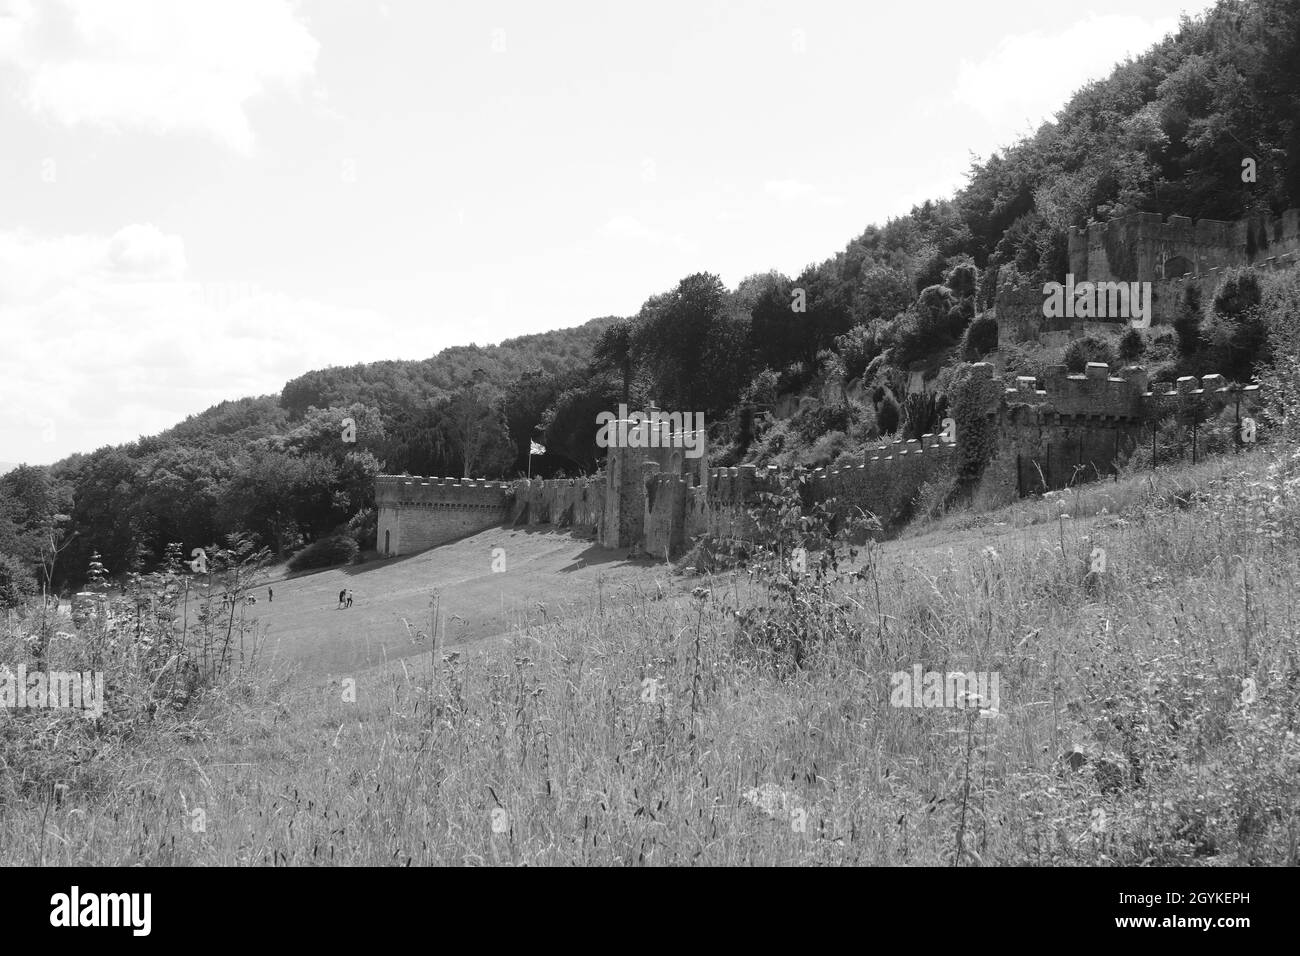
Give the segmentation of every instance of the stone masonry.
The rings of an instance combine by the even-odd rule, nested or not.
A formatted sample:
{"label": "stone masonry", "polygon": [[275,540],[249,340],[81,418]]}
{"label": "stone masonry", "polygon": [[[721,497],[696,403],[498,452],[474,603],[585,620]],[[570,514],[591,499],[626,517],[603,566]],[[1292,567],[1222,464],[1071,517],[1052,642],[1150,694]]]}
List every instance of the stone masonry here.
{"label": "stone masonry", "polygon": [[[665,558],[679,554],[699,535],[739,540],[751,537],[755,529],[749,511],[759,494],[796,481],[809,501],[835,500],[837,510],[863,510],[888,521],[907,516],[924,486],[947,487],[956,476],[964,447],[960,428],[953,444],[931,434],[871,451],[856,466],[779,474],[774,467],[705,468],[703,458],[686,458],[673,446],[610,448],[603,477],[505,482],[379,476],[376,481],[379,551],[386,555],[408,554],[508,522],[526,527],[549,526],[589,535],[606,549],[627,549]],[[1028,493],[1112,474],[1117,458],[1132,451],[1153,423],[1178,414],[1205,418],[1254,414],[1259,403],[1258,386],[1231,389],[1221,375],[1179,379],[1174,390],[1151,391],[1145,369],[1131,365],[1112,377],[1104,364],[1090,363],[1083,375],[1070,375],[1063,365],[1050,368],[1042,382],[1023,376],[982,412],[995,426],[994,451],[979,480],[978,499],[986,505],[1007,503]],[[974,374],[992,380],[993,366],[979,362]]]}
{"label": "stone masonry", "polygon": [[[1071,227],[1068,235],[1069,271],[1078,282],[1151,282],[1153,300],[1152,323],[1170,325],[1176,316],[1182,291],[1190,285],[1197,285],[1205,302],[1213,296],[1225,270],[1247,265],[1263,270],[1290,268],[1300,264],[1300,209],[1289,209],[1277,218],[1262,215],[1231,222],[1172,215],[1166,220],[1156,213],[1139,212],[1083,227]],[[1117,322],[1044,318],[1042,285],[1024,277],[1013,283],[1005,269],[1000,271],[996,302],[1000,340],[1009,343],[1035,339],[1057,345],[1056,339],[1114,328]]]}

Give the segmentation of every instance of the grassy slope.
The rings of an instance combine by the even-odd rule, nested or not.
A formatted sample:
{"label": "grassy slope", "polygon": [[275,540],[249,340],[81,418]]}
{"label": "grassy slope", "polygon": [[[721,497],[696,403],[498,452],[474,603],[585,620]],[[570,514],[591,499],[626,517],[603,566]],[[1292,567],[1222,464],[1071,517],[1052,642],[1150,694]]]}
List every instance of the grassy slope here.
{"label": "grassy slope", "polygon": [[[66,800],[50,807],[37,786],[0,794],[2,858],[64,863],[922,863],[1142,863],[1297,862],[1297,666],[1293,598],[1300,573],[1299,504],[1262,452],[1133,478],[979,517],[953,515],[928,531],[865,554],[866,578],[847,586],[848,622],[821,635],[820,650],[802,672],[781,679],[737,642],[731,611],[766,600],[746,574],[665,582],[663,569],[606,565],[599,603],[552,570],[571,557],[558,542],[554,559],[538,557],[536,585],[557,588],[562,614],[521,614],[506,644],[450,660],[441,653],[404,658],[358,674],[357,701],[344,703],[337,681],[307,670],[286,678],[261,669],[224,687],[181,720],[156,724],[140,743],[114,749],[80,772]],[[889,674],[915,664],[1001,672],[1001,714],[984,720],[969,711],[890,708]],[[339,589],[333,573],[279,585],[273,623],[294,648],[308,648],[312,626],[289,613],[298,601],[326,602]],[[400,578],[412,614],[421,607],[419,558],[363,572],[359,580]],[[407,637],[395,605],[370,620],[373,647]],[[461,606],[479,605],[481,621],[495,615],[491,586],[471,583]],[[1098,582],[1084,576],[1089,554],[1098,545],[1107,550],[1107,573]],[[68,771],[28,753],[26,769],[33,782]],[[757,786],[774,795],[774,817],[754,808],[740,794]],[[1081,772],[1067,771],[1059,757],[1076,746],[1090,757]],[[1242,703],[1242,678],[1257,682],[1258,700]],[[206,813],[206,831],[193,832],[187,810]],[[447,603],[458,590],[444,577]]]}
{"label": "grassy slope", "polygon": [[[310,673],[341,674],[429,651],[427,645],[413,639],[413,632],[429,632],[432,595],[438,594],[441,639],[448,650],[500,637],[561,612],[576,601],[584,604],[600,576],[613,584],[654,574],[648,562],[626,562],[620,555],[564,533],[503,527],[492,529],[423,553],[296,576],[273,572],[267,584],[252,590],[258,602],[244,610],[245,619],[262,629],[261,655],[286,662]],[[354,606],[342,610],[336,601],[341,590],[353,590]],[[493,572],[494,550],[502,548],[505,571]],[[267,602],[267,585],[274,589],[274,601]]]}

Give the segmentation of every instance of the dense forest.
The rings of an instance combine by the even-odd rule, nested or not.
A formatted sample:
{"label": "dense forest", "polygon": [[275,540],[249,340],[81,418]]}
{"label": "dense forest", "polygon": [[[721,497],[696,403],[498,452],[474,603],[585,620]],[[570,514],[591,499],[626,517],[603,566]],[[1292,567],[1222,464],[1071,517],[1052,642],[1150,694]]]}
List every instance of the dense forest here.
{"label": "dense forest", "polygon": [[[1300,206],[1300,5],[1293,0],[1223,0],[1202,17],[1185,18],[1176,34],[1082,90],[1033,135],[971,167],[966,185],[950,199],[926,202],[900,218],[868,227],[839,253],[792,276],[757,272],[729,290],[717,276],[702,271],[647,299],[638,313],[484,347],[452,348],[424,361],[393,361],[311,372],[286,384],[280,395],[225,402],[158,435],[67,459],[47,468],[21,467],[0,477],[0,605],[42,584],[55,589],[79,586],[95,556],[113,573],[151,569],[165,560],[169,544],[204,547],[239,533],[282,555],[329,534],[346,533],[373,547],[373,476],[378,472],[509,477],[526,471],[530,440],[548,448],[532,465],[536,475],[591,473],[601,465],[594,439],[595,415],[625,400],[705,413],[714,462],[834,463],[887,434],[928,431],[942,408],[944,385],[958,365],[999,349],[994,299],[1001,266],[1037,281],[1064,277],[1067,228],[1137,210],[1226,219]],[[1294,289],[1246,276],[1212,302],[1187,302],[1183,320],[1161,335],[1079,343],[1066,362],[1142,360],[1167,376],[1203,370],[1230,346],[1240,378],[1267,359],[1269,327],[1299,322]],[[1000,366],[1008,374],[1032,374],[1043,356],[1003,347]],[[927,396],[907,395],[902,382],[918,369],[938,385]],[[1257,181],[1244,184],[1240,174],[1245,157],[1257,161]]]}

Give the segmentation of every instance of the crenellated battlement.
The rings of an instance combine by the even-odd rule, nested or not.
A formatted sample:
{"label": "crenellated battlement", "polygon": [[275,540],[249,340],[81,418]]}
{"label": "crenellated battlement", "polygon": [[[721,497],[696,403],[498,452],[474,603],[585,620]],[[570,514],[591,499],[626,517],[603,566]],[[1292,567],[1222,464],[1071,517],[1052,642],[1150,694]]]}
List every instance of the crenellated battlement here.
{"label": "crenellated battlement", "polygon": [[448,506],[503,507],[511,486],[506,482],[477,479],[466,479],[381,475],[376,477],[376,503],[381,506],[390,503],[417,507]]}
{"label": "crenellated battlement", "polygon": [[1289,209],[1276,218],[1264,213],[1233,221],[1195,220],[1185,216],[1138,212],[1082,227],[1070,227],[1067,237],[1070,269],[1077,281],[1157,281],[1186,277],[1201,277],[1233,266],[1260,265],[1269,268],[1295,263],[1295,255],[1300,252],[1300,209]]}
{"label": "crenellated battlement", "polygon": [[1037,388],[1037,379],[1027,376],[1018,377],[1014,388],[1005,389],[1002,411],[1018,423],[1058,421],[1064,419],[1097,423],[1113,422],[1134,424],[1165,416],[1181,409],[1202,408],[1208,403],[1221,407],[1240,394],[1252,399],[1258,392],[1258,386],[1230,387],[1222,374],[1210,374],[1198,379],[1190,376],[1179,379],[1175,387],[1150,390],[1147,371],[1141,366],[1128,366],[1112,377],[1104,363],[1088,363],[1084,374],[1069,374],[1065,366],[1053,366],[1046,370],[1042,389]]}
{"label": "crenellated battlement", "polygon": [[513,524],[525,524],[529,526],[548,524],[561,528],[570,528],[599,535],[603,527],[607,488],[603,476],[559,479],[521,479],[514,482],[510,519]]}
{"label": "crenellated battlement", "polygon": [[[1171,290],[1180,290],[1183,285],[1199,280],[1212,280],[1209,287],[1216,288],[1221,275],[1241,266],[1216,267],[1207,269],[1199,274],[1189,272],[1169,277],[1165,280]],[[1288,251],[1256,260],[1250,265],[1255,269],[1268,271],[1293,267],[1300,262],[1300,251]]]}
{"label": "crenellated battlement", "polygon": [[932,494],[947,494],[963,480],[979,482],[975,494],[986,505],[1109,473],[1151,433],[1150,424],[1189,411],[1199,419],[1255,415],[1259,386],[1230,387],[1222,374],[1180,378],[1174,385],[1152,385],[1143,366],[1126,366],[1113,376],[1105,363],[1089,363],[1082,374],[1070,374],[1063,364],[1046,369],[1041,379],[1021,375],[1009,389],[996,379],[991,363],[975,363],[970,370],[970,399],[980,406],[966,411],[951,442],[934,433],[910,440],[896,439],[866,451],[858,463],[845,467],[780,472],[776,466],[703,467],[703,462],[683,462],[676,449],[611,448],[604,474],[589,478],[521,479],[513,482],[383,475],[375,480],[381,550],[387,554],[410,553],[507,521],[591,532],[604,547],[642,549],[656,556],[676,554],[698,535],[747,540],[758,532],[752,510],[760,494],[797,486],[804,503],[827,502],[837,515],[871,513],[887,527],[909,519],[917,502]]}
{"label": "crenellated battlement", "polygon": [[380,475],[375,478],[375,489],[378,514],[378,547],[382,555],[395,555],[409,553],[453,540],[501,523],[508,514],[511,492],[508,483],[481,479],[429,478],[414,476]]}
{"label": "crenellated battlement", "polygon": [[1118,376],[1111,376],[1107,365],[1100,363],[1088,363],[1083,374],[1071,374],[1065,365],[1052,366],[1045,370],[1042,389],[1038,389],[1035,377],[1021,376],[1017,378],[1015,387],[1006,389],[1002,401],[1003,409],[1021,405],[1037,406],[1046,414],[1097,419],[1139,420],[1142,416],[1142,396],[1147,390],[1147,373],[1141,366],[1130,366],[1121,370]]}

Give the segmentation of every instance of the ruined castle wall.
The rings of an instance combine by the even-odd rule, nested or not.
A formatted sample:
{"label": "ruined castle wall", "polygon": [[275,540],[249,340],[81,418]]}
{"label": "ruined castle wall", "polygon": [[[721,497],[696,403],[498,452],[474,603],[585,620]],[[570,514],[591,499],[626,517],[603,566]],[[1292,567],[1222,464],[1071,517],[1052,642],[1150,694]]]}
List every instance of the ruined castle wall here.
{"label": "ruined castle wall", "polygon": [[1085,228],[1071,227],[1068,238],[1070,264],[1077,281],[1151,281],[1164,277],[1166,261],[1177,258],[1186,261],[1192,268],[1185,270],[1196,274],[1245,261],[1245,246],[1236,244],[1236,223],[1205,219],[1194,222],[1189,217],[1173,215],[1165,222],[1158,213],[1139,212],[1103,223],[1091,223]]}
{"label": "ruined castle wall", "polygon": [[1146,392],[1141,398],[1143,418],[1153,421],[1195,413],[1199,418],[1214,415],[1229,407],[1236,411],[1239,402],[1242,416],[1255,414],[1260,404],[1260,389],[1258,385],[1249,385],[1236,389],[1230,388],[1222,375],[1212,374],[1197,378],[1190,376],[1180,377],[1173,388]]}
{"label": "ruined castle wall", "polygon": [[958,458],[955,447],[927,434],[922,440],[895,441],[856,466],[779,475],[775,467],[757,468],[752,465],[709,469],[707,483],[695,486],[690,479],[663,475],[647,476],[645,547],[650,554],[678,553],[700,534],[723,540],[752,540],[758,536],[759,527],[750,513],[762,493],[779,491],[784,484],[798,484],[807,503],[834,501],[830,511],[838,516],[873,514],[890,523],[909,513],[924,484],[945,485],[955,477]]}
{"label": "ruined castle wall", "polygon": [[1011,408],[998,420],[997,451],[981,478],[979,500],[982,505],[1011,502],[1022,495],[1063,488],[1114,474],[1117,459],[1130,453],[1141,438],[1143,425],[1139,420],[1087,415],[1063,415],[1030,405]]}
{"label": "ruined castle wall", "polygon": [[[888,527],[909,518],[926,485],[945,492],[956,478],[963,458],[962,449],[928,434],[919,440],[893,442],[851,467],[778,475],[774,467],[693,468],[666,474],[661,459],[638,460],[631,449],[612,449],[606,476],[588,479],[528,480],[513,483],[381,476],[376,480],[380,551],[404,555],[492,527],[505,519],[590,533],[607,548],[641,548],[655,556],[677,556],[699,535],[728,540],[752,540],[759,528],[750,513],[764,492],[776,492],[794,483],[804,504],[833,501],[829,509],[839,517],[875,515]],[[985,415],[993,427],[993,450],[975,493],[980,507],[1010,502],[1020,496],[1113,474],[1118,460],[1150,434],[1151,423],[1183,412],[1204,418],[1240,406],[1241,415],[1255,415],[1259,404],[1258,386],[1230,390],[1221,375],[1179,379],[1174,388],[1150,389],[1146,370],[1130,365],[1113,377],[1105,364],[1090,363],[1083,374],[1071,376],[1063,365],[1047,369],[1042,380],[1021,376],[1013,389],[1001,390],[988,363],[977,363],[974,372],[988,380],[972,422]],[[682,463],[667,458],[670,468]]]}
{"label": "ruined castle wall", "polygon": [[376,500],[378,512],[378,533],[377,546],[381,554],[392,555],[409,554],[457,539],[500,524],[507,516],[510,496],[507,484],[479,479],[422,478],[405,476],[377,476],[376,481]]}
{"label": "ruined castle wall", "polygon": [[1072,226],[1067,237],[1071,271],[1078,281],[1158,281],[1188,274],[1197,276],[1217,270],[1300,254],[1300,210],[1292,209],[1275,218],[1265,214],[1231,222],[1172,215],[1165,222],[1158,213],[1137,213],[1081,228]]}
{"label": "ruined castle wall", "polygon": [[1105,365],[1091,362],[1083,375],[1069,375],[1063,366],[1048,368],[1041,391],[1031,377],[1018,378],[1016,388],[1007,390],[997,416],[996,452],[980,480],[979,499],[983,505],[1011,502],[1022,495],[1058,489],[1115,473],[1117,459],[1128,454],[1150,435],[1151,423],[1172,415],[1196,413],[1203,416],[1219,413],[1242,398],[1242,415],[1249,413],[1258,405],[1258,386],[1248,386],[1238,391],[1229,389],[1222,375],[1181,378],[1174,389],[1149,390],[1146,370],[1136,366],[1124,367],[1118,376],[1110,376]]}
{"label": "ruined castle wall", "polygon": [[1019,275],[1005,265],[999,269],[995,308],[998,325],[999,344],[1014,344],[1038,338],[1044,322],[1041,284],[1035,284],[1027,277]]}
{"label": "ruined castle wall", "polygon": [[[1193,285],[1200,290],[1203,305],[1211,302],[1227,269],[1215,267],[1199,275],[1187,275],[1153,282],[1153,324],[1171,324],[1177,316],[1179,302],[1185,289]],[[1300,263],[1300,251],[1287,251],[1257,259],[1251,264],[1256,270],[1270,271],[1294,267]]]}
{"label": "ruined castle wall", "polygon": [[831,510],[837,515],[861,517],[863,512],[876,516],[887,525],[910,517],[918,494],[925,485],[946,486],[955,478],[959,457],[954,446],[929,434],[919,440],[897,441],[871,455],[860,465],[833,470],[818,469],[811,478],[812,498],[817,501],[836,500]]}
{"label": "ruined castle wall", "polygon": [[603,478],[579,478],[575,479],[544,479],[520,480],[515,483],[510,519],[512,524],[524,523],[529,526],[549,524],[558,529],[567,529],[599,536],[603,527],[606,505],[606,484]]}
{"label": "ruined castle wall", "polygon": [[664,474],[652,474],[647,472],[645,480],[644,522],[644,549],[650,555],[667,558],[683,549],[686,542],[686,503],[689,498],[687,480],[682,475]]}

